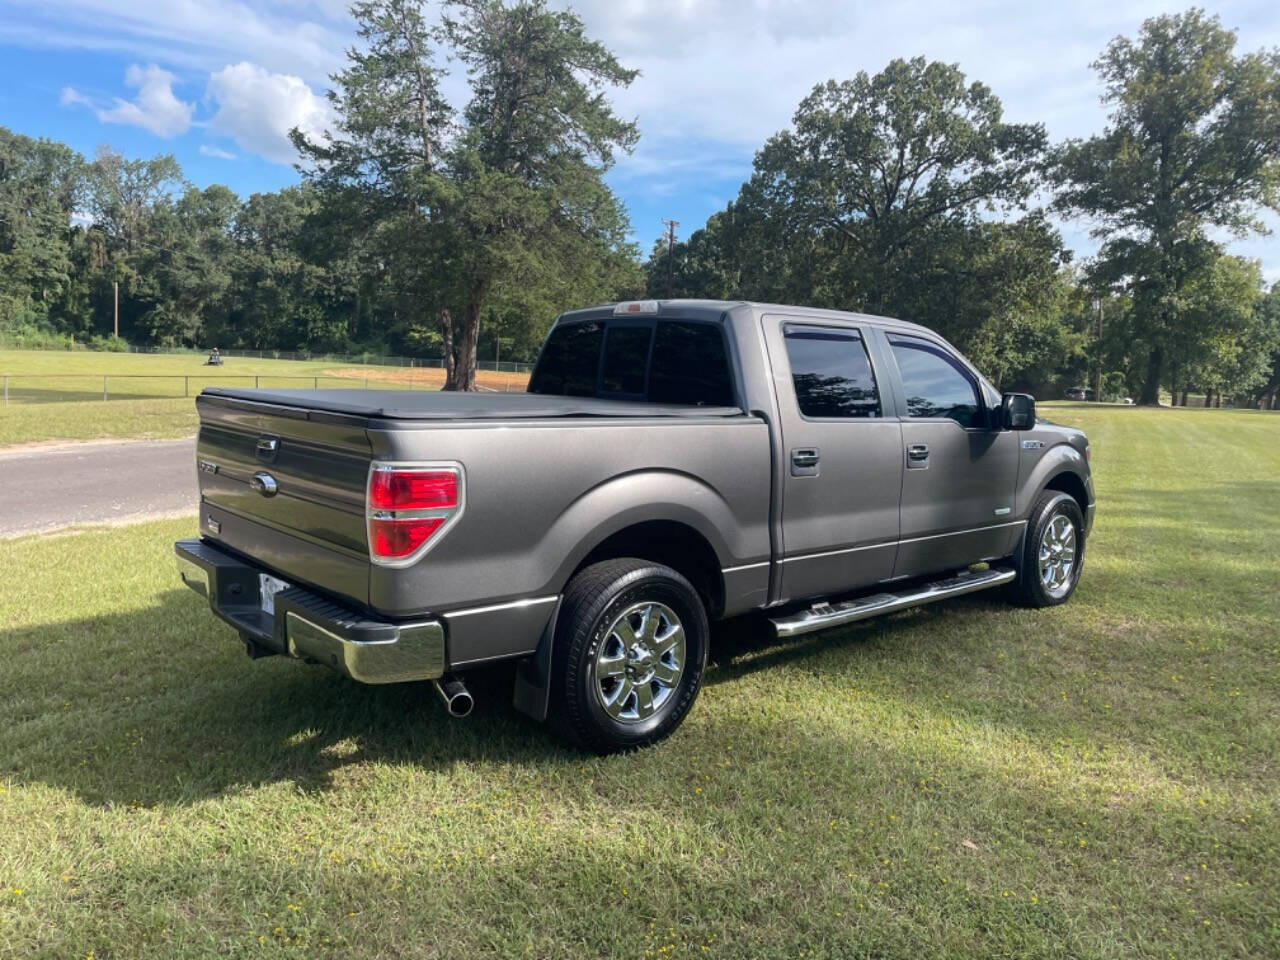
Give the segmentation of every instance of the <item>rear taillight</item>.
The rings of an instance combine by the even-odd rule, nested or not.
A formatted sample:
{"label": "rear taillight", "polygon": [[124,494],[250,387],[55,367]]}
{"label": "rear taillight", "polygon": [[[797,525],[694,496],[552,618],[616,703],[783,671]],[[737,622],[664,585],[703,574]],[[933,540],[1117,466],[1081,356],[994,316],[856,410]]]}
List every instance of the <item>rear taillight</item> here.
{"label": "rear taillight", "polygon": [[463,501],[463,480],[461,467],[451,464],[409,465],[374,463],[370,470],[366,500],[370,558],[373,562],[390,565],[406,565],[415,561],[441,537],[445,529],[460,515]]}

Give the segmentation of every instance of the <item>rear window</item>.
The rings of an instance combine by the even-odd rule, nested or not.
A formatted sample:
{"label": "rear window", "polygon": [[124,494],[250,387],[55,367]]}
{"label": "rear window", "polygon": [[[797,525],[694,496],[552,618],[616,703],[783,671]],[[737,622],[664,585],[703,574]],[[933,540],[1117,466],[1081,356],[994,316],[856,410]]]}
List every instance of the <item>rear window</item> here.
{"label": "rear window", "polygon": [[573,396],[596,396],[600,354],[604,331],[603,323],[565,324],[555,329],[545,345],[527,391],[533,393]]}
{"label": "rear window", "polygon": [[562,324],[548,338],[527,390],[532,393],[603,397],[688,405],[729,406],[735,404],[724,334],[718,324],[660,319],[651,323],[620,322],[607,324],[596,322]]}
{"label": "rear window", "polygon": [[730,406],[734,404],[733,393],[723,333],[718,326],[707,324],[658,321],[648,398],[653,402],[716,406]]}
{"label": "rear window", "polygon": [[650,349],[653,332],[651,326],[615,325],[609,327],[605,344],[605,358],[602,374],[601,393],[612,396],[621,395],[644,396]]}

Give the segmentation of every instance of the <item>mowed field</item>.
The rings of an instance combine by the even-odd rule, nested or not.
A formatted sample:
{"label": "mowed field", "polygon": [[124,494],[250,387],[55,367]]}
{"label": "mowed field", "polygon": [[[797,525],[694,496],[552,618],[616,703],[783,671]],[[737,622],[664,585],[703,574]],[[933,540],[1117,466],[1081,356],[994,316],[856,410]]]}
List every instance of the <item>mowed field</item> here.
{"label": "mowed field", "polygon": [[[0,376],[8,374],[8,404],[0,406],[0,446],[56,440],[78,440],[105,437],[157,438],[183,436],[195,432],[196,418],[193,399],[206,385],[292,389],[321,388],[416,389],[437,390],[444,384],[444,370],[437,367],[388,367],[336,364],[330,361],[300,361],[227,358],[221,368],[204,366],[205,356],[0,350]],[[479,371],[477,379],[482,390],[524,391],[528,374]],[[103,401],[104,379],[108,399]]]}
{"label": "mowed field", "polygon": [[1100,506],[1081,587],[1071,604],[1033,613],[983,594],[783,644],[742,629],[721,631],[702,696],[680,732],[656,749],[603,759],[580,755],[510,708],[509,670],[474,674],[478,708],[469,720],[449,720],[427,684],[371,689],[281,658],[252,662],[174,573],[170,541],[196,533],[194,518],[7,542],[0,556],[0,955],[12,957],[851,957],[1276,958],[1280,949],[1280,416],[1256,413],[1058,407],[1047,414],[1090,431]]}

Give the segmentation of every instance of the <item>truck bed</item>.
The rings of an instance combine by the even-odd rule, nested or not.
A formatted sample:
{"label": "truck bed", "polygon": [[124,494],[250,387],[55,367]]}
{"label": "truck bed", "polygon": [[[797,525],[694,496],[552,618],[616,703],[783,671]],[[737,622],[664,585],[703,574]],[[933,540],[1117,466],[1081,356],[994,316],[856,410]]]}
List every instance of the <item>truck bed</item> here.
{"label": "truck bed", "polygon": [[[764,603],[769,582],[771,469],[768,423],[736,407],[675,405],[538,395],[342,389],[312,391],[208,388],[196,400],[201,422],[197,450],[201,495],[202,539],[281,580],[392,623],[443,617],[448,624],[450,665],[528,652],[529,624],[515,619],[546,615],[565,578],[595,546],[621,528],[651,521],[684,523],[703,536],[725,573],[724,605],[732,614]],[[458,465],[465,472],[459,519],[421,559],[404,568],[373,563],[368,550],[366,497],[370,464],[376,462]],[[251,483],[258,474],[268,475],[279,489],[267,496]]]}
{"label": "truck bed", "polygon": [[200,395],[205,402],[238,401],[351,416],[374,420],[495,420],[563,418],[567,417],[644,418],[666,417],[697,418],[741,416],[741,408],[679,405],[520,393],[458,393],[437,391],[338,389],[310,390],[280,390],[225,387],[208,387]]}

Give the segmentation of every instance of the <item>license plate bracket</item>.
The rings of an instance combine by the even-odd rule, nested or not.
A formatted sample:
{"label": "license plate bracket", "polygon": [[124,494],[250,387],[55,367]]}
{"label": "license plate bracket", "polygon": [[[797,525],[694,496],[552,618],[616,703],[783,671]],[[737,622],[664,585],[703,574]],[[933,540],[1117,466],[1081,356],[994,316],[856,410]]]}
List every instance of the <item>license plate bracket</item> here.
{"label": "license plate bracket", "polygon": [[274,600],[277,594],[289,588],[292,584],[266,574],[259,574],[261,608],[265,614],[274,616],[275,610]]}

